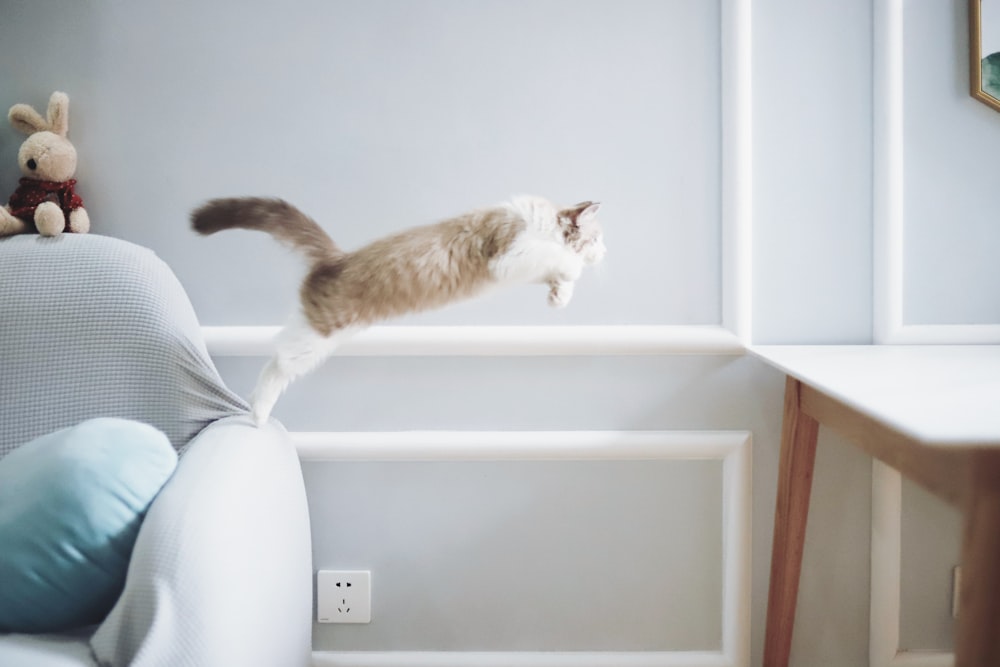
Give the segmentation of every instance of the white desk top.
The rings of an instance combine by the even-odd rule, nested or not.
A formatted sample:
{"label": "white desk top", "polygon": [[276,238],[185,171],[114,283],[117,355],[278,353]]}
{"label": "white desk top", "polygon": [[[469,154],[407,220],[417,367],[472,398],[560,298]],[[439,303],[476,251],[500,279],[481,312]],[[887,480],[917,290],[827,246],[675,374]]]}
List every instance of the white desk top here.
{"label": "white desk top", "polygon": [[1000,346],[758,346],[750,348],[753,353],[785,373],[908,436],[929,445],[1000,447]]}

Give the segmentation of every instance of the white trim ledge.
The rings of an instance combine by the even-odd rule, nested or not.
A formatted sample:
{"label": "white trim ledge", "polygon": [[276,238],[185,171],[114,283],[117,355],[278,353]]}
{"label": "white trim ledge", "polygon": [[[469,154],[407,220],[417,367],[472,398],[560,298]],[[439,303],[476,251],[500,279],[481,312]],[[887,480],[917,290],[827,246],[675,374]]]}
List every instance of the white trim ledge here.
{"label": "white trim ledge", "polygon": [[[750,433],[743,431],[531,431],[402,431],[398,432],[293,432],[289,434],[302,461],[462,461],[645,460],[692,460],[725,459],[750,443]],[[739,495],[749,495],[749,489],[739,486]],[[740,461],[740,465],[749,469],[749,461]]]}
{"label": "white trim ledge", "polygon": [[407,651],[385,652],[351,651],[339,652],[317,651],[313,653],[312,667],[733,667],[733,662],[720,652],[439,652]]}
{"label": "white trim ledge", "polygon": [[[722,326],[630,326],[377,326],[363,331],[344,343],[336,354],[343,356],[592,356],[694,354],[742,355],[746,349],[737,335]],[[280,326],[203,326],[202,331],[210,355],[220,357],[270,357]]]}

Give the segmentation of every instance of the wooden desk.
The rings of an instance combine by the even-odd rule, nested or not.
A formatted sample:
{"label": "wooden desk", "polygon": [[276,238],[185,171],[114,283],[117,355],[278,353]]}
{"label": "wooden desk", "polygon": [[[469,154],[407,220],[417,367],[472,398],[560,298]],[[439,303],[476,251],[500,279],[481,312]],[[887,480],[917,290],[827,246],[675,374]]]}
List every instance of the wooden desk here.
{"label": "wooden desk", "polygon": [[759,346],[752,352],[787,375],[785,396],[764,655],[764,667],[784,667],[788,664],[819,425],[829,426],[872,455],[963,511],[962,578],[956,641],[956,667],[1000,667],[1000,346]]}

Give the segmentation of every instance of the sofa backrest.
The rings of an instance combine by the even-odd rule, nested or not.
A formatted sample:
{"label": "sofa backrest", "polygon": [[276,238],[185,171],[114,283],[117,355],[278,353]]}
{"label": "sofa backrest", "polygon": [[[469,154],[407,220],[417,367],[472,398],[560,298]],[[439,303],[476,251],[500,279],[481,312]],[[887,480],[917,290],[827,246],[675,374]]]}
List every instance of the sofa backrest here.
{"label": "sofa backrest", "polygon": [[247,404],[224,385],[207,353],[193,308],[176,276],[152,251],[125,241],[92,234],[64,234],[53,239],[28,234],[0,239],[0,459],[14,448],[42,434],[97,416],[121,417],[150,423],[166,433],[175,448],[180,449],[200,430],[218,418],[246,412]]}

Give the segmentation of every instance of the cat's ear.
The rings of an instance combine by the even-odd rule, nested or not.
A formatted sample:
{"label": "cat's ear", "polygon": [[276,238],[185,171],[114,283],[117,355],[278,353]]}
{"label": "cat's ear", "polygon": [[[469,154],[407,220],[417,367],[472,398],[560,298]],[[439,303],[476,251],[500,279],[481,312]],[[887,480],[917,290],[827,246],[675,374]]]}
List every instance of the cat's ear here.
{"label": "cat's ear", "polygon": [[600,205],[599,203],[586,201],[561,211],[560,216],[568,220],[574,226],[579,226],[588,222],[595,218]]}
{"label": "cat's ear", "polygon": [[591,221],[595,218],[600,207],[600,203],[594,202],[586,202],[587,206],[581,210],[577,218],[578,223],[583,223]]}

